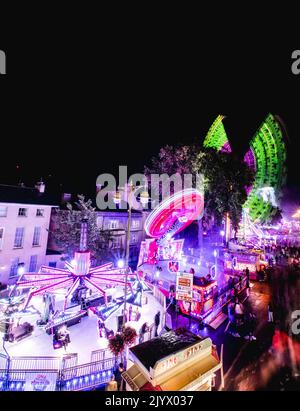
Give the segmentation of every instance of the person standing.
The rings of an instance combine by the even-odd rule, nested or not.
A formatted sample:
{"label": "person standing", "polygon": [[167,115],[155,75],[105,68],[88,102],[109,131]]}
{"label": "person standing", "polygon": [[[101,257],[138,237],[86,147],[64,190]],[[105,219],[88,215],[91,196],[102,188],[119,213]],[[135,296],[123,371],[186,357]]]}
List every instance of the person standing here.
{"label": "person standing", "polygon": [[144,337],[147,331],[148,331],[148,326],[146,321],[142,326],[140,330],[139,337],[139,344],[143,343],[144,341]]}
{"label": "person standing", "polygon": [[111,379],[108,383],[106,387],[106,391],[118,391],[118,385],[116,379],[115,381],[115,376],[113,375]]}
{"label": "person standing", "polygon": [[250,272],[248,267],[247,266],[245,272],[248,280],[250,280]]}
{"label": "person standing", "polygon": [[123,362],[122,364],[121,362],[115,372],[114,377],[115,375],[115,380],[117,383],[117,387],[118,391],[121,391],[123,379],[122,378],[122,374],[125,370]]}
{"label": "person standing", "polygon": [[155,328],[155,332],[154,336],[157,337],[158,335],[158,328],[160,324],[160,311],[158,311],[155,316],[154,321]]}
{"label": "person standing", "polygon": [[273,311],[273,305],[271,300],[268,306],[268,322],[274,322]]}
{"label": "person standing", "polygon": [[131,304],[129,307],[129,323],[131,321],[132,313],[133,309]]}
{"label": "person standing", "polygon": [[250,293],[250,282],[248,277],[247,276],[246,285],[246,294],[247,298],[249,297]]}

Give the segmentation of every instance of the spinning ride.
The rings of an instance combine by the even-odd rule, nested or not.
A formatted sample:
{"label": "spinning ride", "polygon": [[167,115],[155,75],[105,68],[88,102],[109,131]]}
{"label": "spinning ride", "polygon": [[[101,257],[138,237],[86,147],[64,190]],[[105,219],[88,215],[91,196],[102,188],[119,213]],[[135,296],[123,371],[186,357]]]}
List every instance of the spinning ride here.
{"label": "spinning ride", "polygon": [[156,239],[160,244],[165,240],[170,240],[173,236],[181,231],[189,225],[202,213],[204,205],[204,200],[202,195],[197,189],[186,189],[176,193],[163,201],[148,217],[145,223],[145,229],[148,236]]}
{"label": "spinning ride", "polygon": [[[92,291],[98,293],[104,297],[105,302],[107,302],[106,291],[103,289],[108,286],[125,286],[125,269],[120,269],[112,268],[113,264],[109,263],[97,267],[91,268],[91,257],[90,253],[87,249],[87,221],[83,220],[81,227],[81,233],[80,250],[76,252],[74,258],[71,263],[66,262],[66,269],[62,269],[44,266],[41,267],[39,272],[35,273],[26,273],[17,281],[17,289],[30,289],[25,302],[24,309],[26,309],[31,299],[35,296],[53,292],[60,289],[65,293],[64,302],[64,311],[67,307],[68,299],[76,290],[79,286],[83,286]],[[132,284],[128,282],[128,286],[132,293]]]}
{"label": "spinning ride", "polygon": [[203,195],[197,189],[185,189],[174,194],[168,198],[162,201],[162,203],[150,213],[145,223],[145,232],[152,238],[142,241],[138,266],[147,263],[154,266],[158,261],[168,261],[169,265],[169,271],[174,272],[178,271],[182,250],[184,240],[174,240],[173,237],[189,225],[202,214],[204,205]]}
{"label": "spinning ride", "polygon": [[[283,129],[279,117],[269,114],[263,122],[250,142],[250,146],[245,155],[244,160],[247,164],[255,173],[255,179],[253,185],[247,188],[248,197],[244,207],[254,225],[268,221],[277,211],[277,200],[280,196],[282,188],[285,182],[286,174],[286,146]],[[207,148],[213,148],[218,151],[230,153],[232,152],[224,126],[223,122],[224,116],[218,116],[210,128],[204,141],[203,146]]]}

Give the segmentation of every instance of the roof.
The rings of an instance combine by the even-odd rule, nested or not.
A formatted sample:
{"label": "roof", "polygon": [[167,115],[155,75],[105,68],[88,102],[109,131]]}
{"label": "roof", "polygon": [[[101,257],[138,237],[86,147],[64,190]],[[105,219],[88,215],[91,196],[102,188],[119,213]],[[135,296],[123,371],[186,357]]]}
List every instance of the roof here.
{"label": "roof", "polygon": [[43,205],[56,206],[60,204],[59,196],[53,195],[48,192],[40,193],[37,188],[20,186],[15,186],[0,184],[0,202],[5,203],[27,204],[34,205],[34,204],[39,205]]}
{"label": "roof", "polygon": [[150,367],[153,368],[158,360],[179,352],[202,341],[202,338],[201,338],[187,330],[183,333],[177,333],[172,330],[167,332],[166,332],[160,336],[155,338],[133,347],[129,349],[137,359],[150,371]]}

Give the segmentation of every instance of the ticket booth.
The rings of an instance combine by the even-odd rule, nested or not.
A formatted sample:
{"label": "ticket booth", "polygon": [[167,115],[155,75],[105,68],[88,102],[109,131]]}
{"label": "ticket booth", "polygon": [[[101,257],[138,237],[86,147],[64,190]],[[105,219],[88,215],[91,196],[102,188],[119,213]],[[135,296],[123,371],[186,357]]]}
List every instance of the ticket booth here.
{"label": "ticket booth", "polygon": [[133,347],[129,351],[129,358],[131,365],[122,375],[128,391],[210,391],[214,382],[215,373],[222,367],[216,350],[210,338],[203,339],[188,331],[177,333],[173,330],[163,334],[160,336]]}

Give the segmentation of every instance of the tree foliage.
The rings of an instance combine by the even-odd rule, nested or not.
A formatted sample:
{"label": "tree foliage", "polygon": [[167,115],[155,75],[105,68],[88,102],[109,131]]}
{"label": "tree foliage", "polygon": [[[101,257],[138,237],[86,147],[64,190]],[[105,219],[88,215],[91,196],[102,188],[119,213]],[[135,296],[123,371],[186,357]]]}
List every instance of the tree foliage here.
{"label": "tree foliage", "polygon": [[207,218],[214,217],[219,224],[221,222],[227,212],[236,231],[242,216],[242,207],[247,199],[246,187],[250,187],[254,179],[254,173],[243,160],[231,154],[216,151],[213,149],[203,149],[197,156],[196,161],[192,164],[195,171],[203,173],[204,177],[205,207],[205,214]]}
{"label": "tree foliage", "polygon": [[[177,173],[182,176],[185,174],[189,174],[193,175],[193,185],[195,182],[195,174],[193,168],[193,164],[196,160],[199,148],[194,145],[188,146],[184,145],[176,146],[166,145],[160,149],[158,155],[152,158],[149,166],[144,166],[144,172],[149,182],[152,174],[160,174],[158,175],[166,174],[171,176]],[[173,195],[174,188],[172,185],[170,192]],[[160,188],[160,194],[161,192],[161,186]]]}
{"label": "tree foliage", "polygon": [[96,263],[100,263],[107,260],[110,253],[109,245],[111,236],[110,236],[109,232],[102,230],[97,226],[97,216],[91,200],[85,200],[84,195],[78,195],[78,200],[75,204],[75,209],[69,202],[67,205],[67,210],[56,210],[53,219],[53,226],[51,230],[51,237],[57,247],[70,258],[75,254],[73,253],[79,249],[80,239],[81,223],[84,218],[86,218],[88,223],[88,246],[92,256],[92,261]]}
{"label": "tree foliage", "polygon": [[177,173],[181,175],[186,174],[193,174],[193,184],[195,184],[197,174],[204,176],[205,210],[204,218],[207,220],[214,218],[217,223],[221,222],[226,212],[228,212],[234,228],[237,229],[242,215],[242,207],[247,198],[246,187],[251,185],[254,179],[253,173],[243,160],[230,154],[215,151],[214,149],[204,149],[194,145],[190,146],[167,146],[160,149],[158,156],[151,159],[151,165],[144,170],[148,180],[153,173],[161,174],[165,173],[171,175]]}

